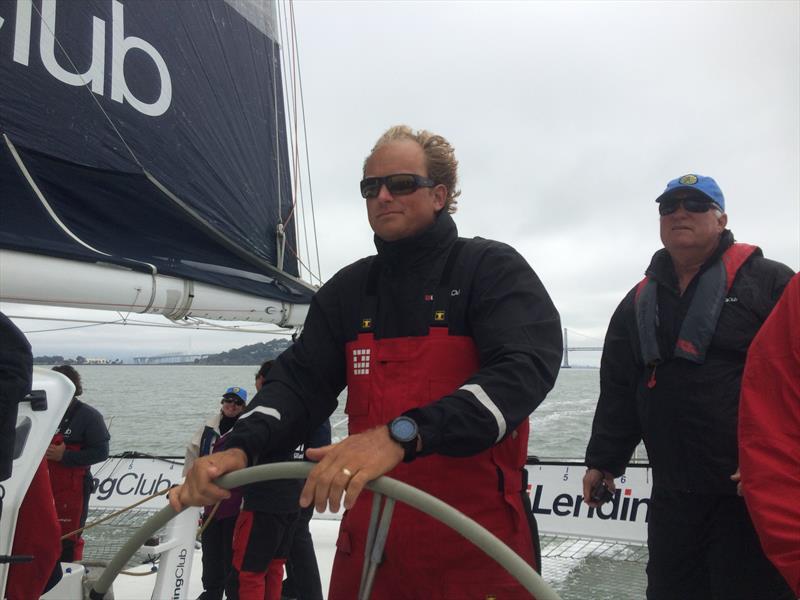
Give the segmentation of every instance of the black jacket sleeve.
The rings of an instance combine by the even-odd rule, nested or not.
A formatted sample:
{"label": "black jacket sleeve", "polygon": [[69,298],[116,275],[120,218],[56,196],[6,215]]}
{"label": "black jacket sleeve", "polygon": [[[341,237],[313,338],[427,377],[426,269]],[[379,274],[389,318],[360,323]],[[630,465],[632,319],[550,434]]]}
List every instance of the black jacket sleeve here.
{"label": "black jacket sleeve", "polygon": [[437,453],[451,456],[469,456],[485,450],[512,433],[542,401],[555,383],[562,357],[562,341],[559,315],[542,283],[523,257],[508,245],[485,240],[476,240],[481,251],[472,280],[467,313],[468,326],[479,353],[480,368],[460,389],[431,404],[408,413],[418,422],[423,443],[422,455]]}
{"label": "black jacket sleeve", "polygon": [[260,458],[275,451],[290,451],[305,441],[304,435],[320,426],[336,408],[338,395],[345,387],[345,371],[344,344],[336,290],[339,278],[335,276],[319,290],[312,300],[302,333],[293,345],[276,359],[261,390],[255,395],[229,435],[228,448],[240,448],[246,452],[250,464],[257,464]]}
{"label": "black jacket sleeve", "polygon": [[632,454],[642,437],[636,404],[636,388],[641,367],[635,356],[630,332],[626,324],[631,322],[630,314],[633,310],[633,289],[620,304],[612,317],[604,343],[600,374],[600,395],[594,417],[591,436],[586,452],[586,466],[610,472],[616,477],[624,472]]}
{"label": "black jacket sleeve", "polygon": [[81,450],[66,450],[62,459],[62,464],[71,467],[84,467],[104,461],[109,456],[109,443],[110,435],[100,412],[90,406],[84,404],[73,418],[70,424],[71,428],[79,432],[82,446]]}
{"label": "black jacket sleeve", "polygon": [[24,335],[6,316],[0,313],[0,481],[7,479],[11,473],[15,435],[16,421],[19,403],[31,389],[32,379],[32,358],[31,347]]}

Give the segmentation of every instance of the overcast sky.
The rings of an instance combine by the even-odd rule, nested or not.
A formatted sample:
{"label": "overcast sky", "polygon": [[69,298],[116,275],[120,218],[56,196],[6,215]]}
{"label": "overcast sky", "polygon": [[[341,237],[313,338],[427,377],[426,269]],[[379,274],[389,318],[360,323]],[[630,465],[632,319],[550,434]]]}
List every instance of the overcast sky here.
{"label": "overcast sky", "polygon": [[[455,218],[462,236],[481,236],[511,243],[529,262],[547,287],[568,329],[602,339],[615,305],[642,276],[653,252],[660,248],[656,199],[670,179],[691,172],[714,176],[725,194],[729,225],[738,240],[761,245],[766,257],[800,268],[800,2],[788,2],[313,2],[297,1],[295,11],[322,273],[325,279],[353,260],[375,252],[358,186],[363,160],[379,134],[398,122],[442,134],[454,145],[460,164],[461,197]],[[34,345],[34,353],[115,357],[166,352],[209,352],[266,340],[264,336],[106,326],[51,333],[33,333],[59,324],[18,320]],[[44,311],[3,304],[3,311],[16,315]],[[575,333],[571,344],[600,345]],[[85,312],[47,310],[47,315],[81,315]]]}

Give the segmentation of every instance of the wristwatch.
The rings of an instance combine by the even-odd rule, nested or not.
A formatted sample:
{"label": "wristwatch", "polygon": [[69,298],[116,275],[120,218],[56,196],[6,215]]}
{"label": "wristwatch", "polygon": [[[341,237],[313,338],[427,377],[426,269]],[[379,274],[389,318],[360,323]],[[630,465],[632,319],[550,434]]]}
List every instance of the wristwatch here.
{"label": "wristwatch", "polygon": [[416,457],[419,432],[417,423],[411,418],[407,416],[402,415],[392,420],[388,425],[389,433],[390,437],[402,447],[404,451],[404,462],[411,462]]}

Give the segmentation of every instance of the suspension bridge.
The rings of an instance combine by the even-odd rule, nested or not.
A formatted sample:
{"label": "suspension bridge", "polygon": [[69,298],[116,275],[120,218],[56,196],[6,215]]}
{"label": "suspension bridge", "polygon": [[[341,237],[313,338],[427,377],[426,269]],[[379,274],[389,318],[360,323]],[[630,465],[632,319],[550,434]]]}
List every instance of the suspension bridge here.
{"label": "suspension bridge", "polygon": [[210,354],[194,354],[172,353],[158,356],[143,356],[133,358],[134,364],[141,365],[171,365],[194,364],[195,360],[207,358]]}
{"label": "suspension bridge", "polygon": [[[569,357],[569,352],[593,351],[595,352],[602,351],[602,340],[565,328],[563,330],[563,349],[562,368],[570,368]],[[591,341],[600,342],[601,346],[570,346],[568,339],[568,332]]]}

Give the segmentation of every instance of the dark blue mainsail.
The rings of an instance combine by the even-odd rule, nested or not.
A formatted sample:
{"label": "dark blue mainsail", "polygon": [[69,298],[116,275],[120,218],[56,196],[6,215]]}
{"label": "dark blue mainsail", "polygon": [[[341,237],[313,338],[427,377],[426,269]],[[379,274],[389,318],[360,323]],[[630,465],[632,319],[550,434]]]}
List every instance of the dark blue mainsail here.
{"label": "dark blue mainsail", "polygon": [[[0,247],[79,260],[112,262],[143,270],[153,264],[161,274],[183,277],[277,300],[308,303],[311,288],[296,279],[298,268],[292,249],[296,247],[279,52],[272,32],[272,4],[251,0],[0,0],[0,219]],[[282,272],[276,268],[279,252],[276,230],[285,223],[286,247]]]}

